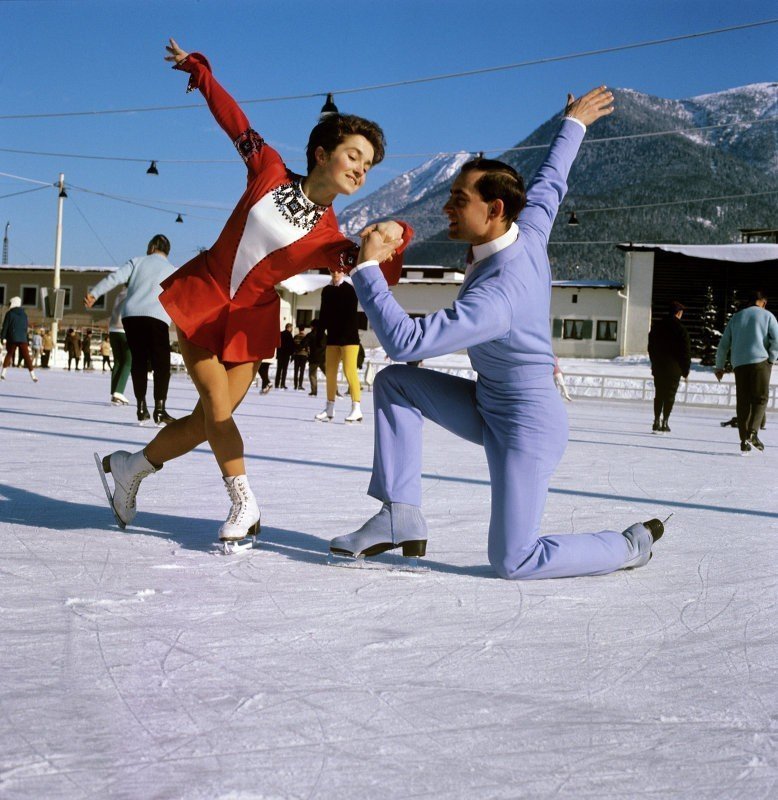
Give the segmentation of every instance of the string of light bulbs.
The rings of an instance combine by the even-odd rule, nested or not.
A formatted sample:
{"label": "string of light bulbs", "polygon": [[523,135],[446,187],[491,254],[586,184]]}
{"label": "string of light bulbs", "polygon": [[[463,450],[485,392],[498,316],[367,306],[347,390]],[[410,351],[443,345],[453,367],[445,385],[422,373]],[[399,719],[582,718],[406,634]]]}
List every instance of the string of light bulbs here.
{"label": "string of light bulbs", "polygon": [[[215,164],[227,164],[236,165],[240,163],[237,159],[151,159],[147,157],[113,156],[40,151],[0,147],[0,152],[33,156],[138,163],[150,163],[146,174],[159,175],[157,164],[184,164],[188,165]],[[679,134],[727,128],[776,123],[778,115],[759,119],[741,120],[705,126],[692,126],[665,130],[605,137],[583,139],[582,146]],[[386,155],[385,159],[426,158],[457,155],[474,151],[460,150],[419,153],[403,153]],[[536,145],[524,145],[513,147],[488,148],[478,151],[482,153],[500,153],[519,152],[549,148],[550,142]],[[290,161],[302,161],[302,157],[286,159]]]}

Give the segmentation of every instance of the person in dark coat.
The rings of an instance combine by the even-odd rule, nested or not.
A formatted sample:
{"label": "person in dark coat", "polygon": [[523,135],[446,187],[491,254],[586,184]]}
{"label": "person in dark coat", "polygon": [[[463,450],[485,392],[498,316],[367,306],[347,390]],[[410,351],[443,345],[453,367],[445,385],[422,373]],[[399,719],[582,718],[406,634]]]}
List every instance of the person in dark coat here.
{"label": "person in dark coat", "polygon": [[311,329],[305,339],[308,350],[308,357],[309,379],[311,387],[310,396],[316,396],[318,392],[318,373],[319,369],[326,376],[325,366],[327,338],[318,318],[311,321]]}
{"label": "person in dark coat", "polygon": [[352,403],[351,411],[345,418],[346,423],[359,422],[363,419],[360,403],[362,397],[357,364],[360,345],[359,333],[358,302],[356,294],[351,283],[345,280],[345,272],[340,268],[331,269],[332,281],[322,289],[319,318],[320,324],[327,334],[326,363],[325,369],[327,381],[327,404],[324,410],[315,416],[317,420],[325,422],[332,420],[337,389],[337,380],[338,370],[342,361],[344,376],[348,382]]}
{"label": "person in dark coat", "polygon": [[294,339],[292,333],[292,324],[289,322],[281,333],[281,338],[280,345],[277,349],[276,357],[277,361],[275,380],[275,388],[287,389],[286,382],[288,365],[291,357],[294,353]]}
{"label": "person in dark coat", "polygon": [[307,342],[307,337],[305,333],[304,327],[298,327],[298,333],[293,337],[294,347],[293,359],[294,363],[294,386],[295,390],[304,390],[304,381],[305,367],[308,361],[309,353]]}
{"label": "person in dark coat", "polygon": [[670,304],[669,315],[653,325],[649,333],[648,348],[655,388],[653,433],[670,432],[668,421],[673,407],[677,390],[681,378],[687,379],[691,363],[691,351],[688,333],[680,321],[686,308],[681,303],[674,301]]}
{"label": "person in dark coat", "polygon": [[32,381],[37,381],[29,351],[28,338],[28,319],[26,313],[21,306],[21,297],[12,297],[9,303],[9,309],[3,320],[0,339],[5,342],[7,350],[0,373],[0,379],[5,379],[8,366],[12,365],[14,355],[17,349],[20,351],[25,365],[29,371]]}

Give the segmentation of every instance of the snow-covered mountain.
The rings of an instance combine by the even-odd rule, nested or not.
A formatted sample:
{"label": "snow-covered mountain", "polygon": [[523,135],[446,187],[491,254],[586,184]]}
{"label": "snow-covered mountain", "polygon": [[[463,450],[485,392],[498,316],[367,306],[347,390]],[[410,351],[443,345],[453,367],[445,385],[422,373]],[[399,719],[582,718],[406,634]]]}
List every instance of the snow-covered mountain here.
{"label": "snow-covered mountain", "polygon": [[[738,242],[740,228],[776,227],[776,194],[762,194],[778,189],[778,83],[759,83],[681,100],[662,98],[627,89],[616,89],[616,113],[599,121],[585,140],[569,178],[569,191],[552,233],[550,252],[555,278],[615,278],[620,276],[624,257],[612,246],[597,243],[616,241],[681,241],[693,244]],[[370,218],[393,216],[409,221],[417,232],[408,254],[410,262],[461,266],[462,248],[450,246],[441,210],[454,175],[469,153],[438,157],[403,175],[339,214],[349,233],[355,232]],[[530,181],[546,154],[543,148],[517,152],[508,151],[501,156]],[[550,143],[560,121],[556,117],[543,123],[517,146]],[[689,199],[747,194],[752,197],[685,204]],[[578,214],[581,224],[575,229],[565,224],[572,208],[591,212]],[[640,208],[602,212],[593,209],[639,205]],[[663,133],[683,128],[694,129],[674,134]]]}
{"label": "snow-covered mountain", "polygon": [[474,154],[463,151],[455,154],[442,154],[436,156],[417,167],[397,177],[360,201],[351,204],[338,214],[341,229],[348,235],[356,235],[368,222],[394,214],[397,209],[413,204],[424,199],[429,193],[450,182],[457,173],[462,164],[472,158]]}

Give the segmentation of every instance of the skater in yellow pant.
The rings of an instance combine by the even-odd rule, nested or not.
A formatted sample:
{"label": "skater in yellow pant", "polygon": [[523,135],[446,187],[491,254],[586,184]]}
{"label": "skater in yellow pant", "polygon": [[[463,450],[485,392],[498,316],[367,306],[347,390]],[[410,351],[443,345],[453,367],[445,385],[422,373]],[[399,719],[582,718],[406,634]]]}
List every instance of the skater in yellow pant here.
{"label": "skater in yellow pant", "polygon": [[339,366],[342,361],[344,375],[348,383],[352,404],[351,412],[346,418],[346,422],[361,422],[362,414],[360,405],[361,393],[357,364],[360,345],[358,327],[357,299],[352,284],[344,279],[344,273],[337,268],[332,270],[332,282],[323,289],[319,319],[321,328],[326,330],[327,338],[326,357],[327,401],[326,408],[315,416],[317,420],[325,422],[332,421],[337,390],[337,375]]}

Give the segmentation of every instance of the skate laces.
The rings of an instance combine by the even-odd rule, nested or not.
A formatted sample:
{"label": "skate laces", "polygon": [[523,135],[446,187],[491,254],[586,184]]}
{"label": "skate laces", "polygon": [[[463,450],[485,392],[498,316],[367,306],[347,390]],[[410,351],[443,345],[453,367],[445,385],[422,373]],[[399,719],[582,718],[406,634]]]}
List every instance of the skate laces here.
{"label": "skate laces", "polygon": [[242,519],[248,504],[248,493],[242,483],[237,485],[237,480],[227,483],[228,491],[232,504],[227,520],[227,524],[238,524]]}
{"label": "skate laces", "polygon": [[126,492],[126,504],[128,508],[134,508],[136,504],[136,496],[139,489],[140,482],[152,472],[146,471],[142,471],[135,473]]}

